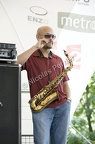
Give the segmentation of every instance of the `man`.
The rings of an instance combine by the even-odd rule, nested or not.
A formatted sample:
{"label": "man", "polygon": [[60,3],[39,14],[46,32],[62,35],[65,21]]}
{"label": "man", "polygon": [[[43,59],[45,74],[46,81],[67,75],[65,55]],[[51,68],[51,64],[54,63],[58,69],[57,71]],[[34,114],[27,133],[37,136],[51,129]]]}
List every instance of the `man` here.
{"label": "man", "polygon": [[[64,65],[62,59],[51,51],[55,37],[54,32],[52,28],[48,26],[43,26],[39,28],[38,28],[36,36],[38,42],[34,46],[18,56],[17,59],[17,63],[22,65],[22,70],[26,70],[28,75],[28,79],[30,88],[30,94],[31,98],[37,94],[41,89],[47,85],[56,77],[63,72],[64,68]],[[67,75],[66,75],[61,82],[60,82],[55,90],[57,91],[58,95],[58,99],[52,102],[45,108],[41,111],[40,112],[36,112],[32,111],[33,127],[34,136],[34,140],[35,144],[66,144],[67,134],[69,125],[70,117],[70,109],[71,103],[70,105],[71,100],[70,87],[69,89],[68,81],[69,79]]]}

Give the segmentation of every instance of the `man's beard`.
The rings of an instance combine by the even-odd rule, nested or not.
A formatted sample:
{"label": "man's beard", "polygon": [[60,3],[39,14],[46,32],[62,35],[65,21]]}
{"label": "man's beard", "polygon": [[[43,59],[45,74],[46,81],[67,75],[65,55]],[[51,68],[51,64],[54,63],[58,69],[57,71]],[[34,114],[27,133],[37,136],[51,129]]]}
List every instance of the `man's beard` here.
{"label": "man's beard", "polygon": [[51,49],[53,48],[49,46],[45,46],[42,48],[47,49]]}
{"label": "man's beard", "polygon": [[[49,42],[45,44],[43,48],[46,49],[52,49],[53,45],[53,42]],[[52,44],[49,44],[50,43]]]}

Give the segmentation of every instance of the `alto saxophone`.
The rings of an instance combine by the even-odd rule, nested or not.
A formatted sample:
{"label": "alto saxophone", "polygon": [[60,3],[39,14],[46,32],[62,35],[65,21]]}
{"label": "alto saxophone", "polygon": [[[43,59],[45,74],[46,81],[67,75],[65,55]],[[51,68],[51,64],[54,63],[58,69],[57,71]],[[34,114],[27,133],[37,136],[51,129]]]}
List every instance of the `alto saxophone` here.
{"label": "alto saxophone", "polygon": [[67,58],[70,65],[70,66],[65,69],[62,73],[51,81],[48,85],[43,88],[34,96],[29,100],[30,107],[32,111],[33,110],[35,112],[39,112],[45,108],[45,107],[55,100],[58,99],[58,95],[56,91],[54,91],[54,87],[55,89],[63,78],[64,78],[68,71],[70,71],[72,69],[73,65],[72,61],[69,57],[66,51],[64,49],[64,53]]}

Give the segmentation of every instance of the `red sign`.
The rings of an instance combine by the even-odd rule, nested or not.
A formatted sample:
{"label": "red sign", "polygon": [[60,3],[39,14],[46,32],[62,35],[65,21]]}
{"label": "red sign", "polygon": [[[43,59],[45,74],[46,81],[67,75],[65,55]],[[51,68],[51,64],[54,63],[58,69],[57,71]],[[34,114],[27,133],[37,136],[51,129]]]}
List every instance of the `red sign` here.
{"label": "red sign", "polygon": [[81,45],[71,45],[67,46],[66,50],[70,57],[72,58],[73,62],[73,68],[80,69],[81,61]]}

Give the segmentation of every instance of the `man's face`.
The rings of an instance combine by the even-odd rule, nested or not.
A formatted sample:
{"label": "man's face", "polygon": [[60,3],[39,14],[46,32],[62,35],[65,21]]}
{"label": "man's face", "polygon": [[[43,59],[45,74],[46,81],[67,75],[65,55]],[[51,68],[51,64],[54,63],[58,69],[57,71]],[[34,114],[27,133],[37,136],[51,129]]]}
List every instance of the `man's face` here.
{"label": "man's face", "polygon": [[53,42],[56,37],[54,34],[50,33],[47,33],[43,35],[44,40],[42,40],[42,44],[44,45],[44,48],[49,49],[51,49],[53,46]]}
{"label": "man's face", "polygon": [[40,41],[42,38],[41,44],[42,44],[44,49],[51,49],[53,46],[53,42],[56,37],[54,34],[53,30],[50,28],[44,28],[46,29],[42,29],[39,35],[39,37]]}

